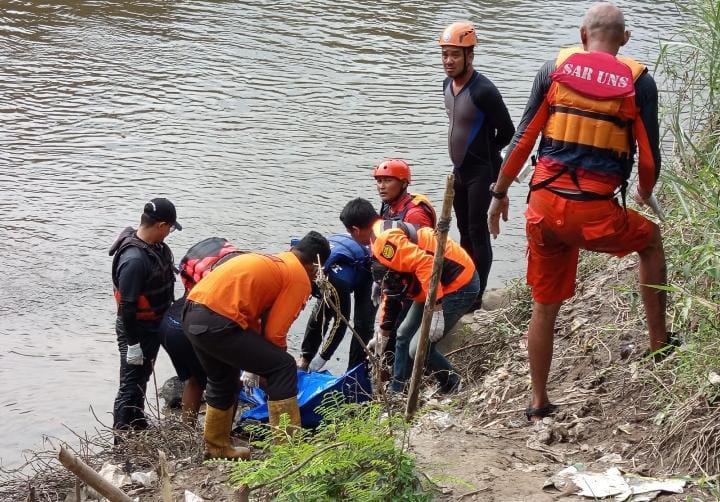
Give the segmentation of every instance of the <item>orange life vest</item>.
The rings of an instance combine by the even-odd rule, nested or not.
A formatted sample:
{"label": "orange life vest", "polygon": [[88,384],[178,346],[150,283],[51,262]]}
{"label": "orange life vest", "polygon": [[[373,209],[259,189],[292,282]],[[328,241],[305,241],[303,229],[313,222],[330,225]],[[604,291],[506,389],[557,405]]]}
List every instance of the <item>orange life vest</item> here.
{"label": "orange life vest", "polygon": [[550,116],[545,125],[539,149],[539,159],[544,159],[546,164],[558,165],[558,173],[535,185],[531,189],[543,188],[568,171],[579,188],[578,177],[585,171],[613,177],[624,183],[629,178],[633,162],[635,143],[632,133],[632,124],[638,117],[639,111],[636,105],[634,83],[646,70],[645,66],[629,58],[617,57],[601,52],[586,52],[579,48],[561,50],[556,61],[556,69],[552,76],[552,83],[546,97],[550,107]]}

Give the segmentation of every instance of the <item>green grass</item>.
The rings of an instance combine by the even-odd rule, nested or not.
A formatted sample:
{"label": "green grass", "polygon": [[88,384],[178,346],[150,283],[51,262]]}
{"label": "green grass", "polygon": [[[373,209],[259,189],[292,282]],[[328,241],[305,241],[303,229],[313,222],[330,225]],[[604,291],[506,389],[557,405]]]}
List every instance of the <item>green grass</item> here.
{"label": "green grass", "polygon": [[[372,502],[385,500],[416,501],[430,500],[431,496],[423,487],[416,473],[414,457],[407,452],[409,427],[400,415],[388,416],[377,403],[343,404],[341,395],[329,394],[317,410],[324,418],[316,431],[300,430],[289,440],[278,442],[277,437],[285,437],[284,424],[273,434],[253,444],[264,453],[264,458],[235,463],[230,478],[232,484],[237,487],[247,484],[254,496],[270,500],[317,501],[352,500]],[[267,426],[256,426],[254,433],[266,435]]]}
{"label": "green grass", "polygon": [[[717,473],[720,467],[720,386],[710,384],[708,377],[711,371],[720,371],[720,206],[720,106],[717,101],[720,84],[720,0],[697,0],[678,4],[678,8],[691,20],[674,40],[663,45],[658,63],[668,91],[662,106],[675,149],[672,158],[666,158],[662,176],[660,196],[667,208],[668,218],[662,228],[668,266],[668,303],[671,314],[671,329],[680,334],[684,344],[672,358],[656,372],[663,384],[657,386],[657,395],[668,411],[670,431],[677,435],[676,462],[700,473]],[[668,437],[666,441],[669,445],[674,438]]]}

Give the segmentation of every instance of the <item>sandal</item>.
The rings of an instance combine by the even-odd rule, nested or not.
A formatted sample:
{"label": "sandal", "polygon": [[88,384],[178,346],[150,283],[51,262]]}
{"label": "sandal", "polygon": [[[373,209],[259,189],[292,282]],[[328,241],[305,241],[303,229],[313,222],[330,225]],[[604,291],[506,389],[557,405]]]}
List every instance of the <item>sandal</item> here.
{"label": "sandal", "polygon": [[668,339],[665,345],[653,353],[649,349],[643,354],[643,358],[652,358],[655,363],[661,362],[673,353],[675,349],[681,346],[682,341],[678,333],[674,332],[667,332]]}
{"label": "sandal", "polygon": [[537,408],[533,408],[531,405],[527,407],[524,413],[528,421],[533,421],[532,418],[537,417],[542,418],[554,415],[558,409],[558,406],[554,404],[549,404],[542,407]]}

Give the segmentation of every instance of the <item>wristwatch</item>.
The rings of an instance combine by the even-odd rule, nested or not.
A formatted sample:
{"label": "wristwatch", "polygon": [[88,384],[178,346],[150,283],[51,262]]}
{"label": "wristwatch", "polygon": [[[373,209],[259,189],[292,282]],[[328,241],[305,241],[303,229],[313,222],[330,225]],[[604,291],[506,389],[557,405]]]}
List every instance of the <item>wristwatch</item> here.
{"label": "wristwatch", "polygon": [[501,199],[505,198],[507,194],[507,191],[498,192],[494,191],[496,184],[492,183],[489,188],[491,194],[494,198]]}

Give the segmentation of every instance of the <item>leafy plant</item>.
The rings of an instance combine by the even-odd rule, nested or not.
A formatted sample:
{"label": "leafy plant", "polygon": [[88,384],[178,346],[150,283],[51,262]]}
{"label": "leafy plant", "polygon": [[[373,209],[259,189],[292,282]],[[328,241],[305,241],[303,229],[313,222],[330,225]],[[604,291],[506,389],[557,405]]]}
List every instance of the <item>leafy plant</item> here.
{"label": "leafy plant", "polygon": [[328,394],[317,410],[324,419],[315,431],[300,430],[290,437],[285,432],[288,424],[284,422],[269,434],[267,426],[253,426],[253,434],[266,436],[253,444],[265,453],[265,458],[235,463],[229,479],[236,488],[245,484],[255,496],[275,500],[310,501],[353,500],[361,501],[408,500],[417,501],[430,500],[430,495],[424,489],[416,475],[414,457],[408,453],[408,426],[400,416],[387,416],[378,403],[345,404],[338,394]]}
{"label": "leafy plant", "polygon": [[720,245],[720,106],[717,99],[720,88],[720,0],[696,0],[691,2],[678,2],[678,7],[691,21],[676,39],[663,45],[659,61],[667,90],[664,109],[673,141],[674,156],[663,174],[663,198],[669,210],[663,233],[669,276],[667,291],[671,294],[672,330],[680,334],[683,344],[675,356],[655,372],[656,394],[664,403],[669,419],[664,444],[677,444],[673,464],[687,466],[699,472],[717,473],[720,469],[720,388],[708,378],[720,369]]}

